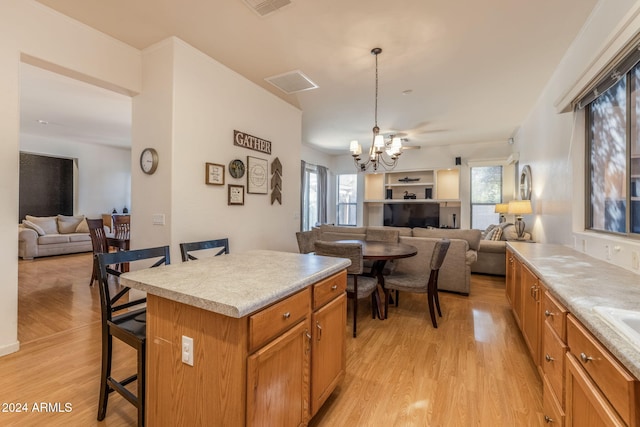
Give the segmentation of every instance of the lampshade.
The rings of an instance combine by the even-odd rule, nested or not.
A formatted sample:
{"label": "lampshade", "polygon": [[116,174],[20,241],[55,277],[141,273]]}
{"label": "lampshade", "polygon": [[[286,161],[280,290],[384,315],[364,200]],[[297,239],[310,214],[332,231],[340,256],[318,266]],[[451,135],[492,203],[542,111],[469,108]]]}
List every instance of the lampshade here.
{"label": "lampshade", "polygon": [[499,213],[503,214],[508,213],[508,203],[501,203],[495,205],[495,213]]}
{"label": "lampshade", "polygon": [[532,209],[531,205],[530,200],[515,200],[508,203],[508,209],[507,213],[515,215],[524,215],[532,213]]}

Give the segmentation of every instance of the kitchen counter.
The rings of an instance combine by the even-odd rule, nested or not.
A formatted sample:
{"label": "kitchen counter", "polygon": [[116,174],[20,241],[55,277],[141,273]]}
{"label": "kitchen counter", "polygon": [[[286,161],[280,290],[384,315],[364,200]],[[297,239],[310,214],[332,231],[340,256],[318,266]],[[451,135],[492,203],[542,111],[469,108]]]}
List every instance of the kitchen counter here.
{"label": "kitchen counter", "polygon": [[122,284],[151,294],[234,318],[241,318],[330,276],[350,266],[350,261],[346,259],[263,250],[254,250],[241,253],[234,253],[125,273],[121,277]]}
{"label": "kitchen counter", "polygon": [[512,250],[542,281],[547,289],[577,318],[588,328],[591,332],[636,378],[640,379],[640,352],[593,311],[593,306],[604,306],[630,310],[640,311],[640,275],[594,258],[565,246],[548,244],[537,244],[510,241],[506,243]]}

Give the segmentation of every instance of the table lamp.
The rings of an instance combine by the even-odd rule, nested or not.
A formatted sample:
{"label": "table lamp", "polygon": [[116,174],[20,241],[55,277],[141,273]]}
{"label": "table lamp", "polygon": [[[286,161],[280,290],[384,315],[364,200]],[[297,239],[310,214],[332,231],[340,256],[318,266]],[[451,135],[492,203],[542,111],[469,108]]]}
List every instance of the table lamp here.
{"label": "table lamp", "polygon": [[516,221],[514,225],[517,232],[518,240],[523,240],[524,234],[525,224],[522,220],[522,216],[528,214],[532,214],[532,209],[531,205],[530,200],[516,200],[508,202],[508,209],[507,213],[515,215]]}
{"label": "table lamp", "polygon": [[495,213],[499,213],[500,214],[499,219],[499,223],[502,223],[506,221],[505,215],[504,214],[508,213],[508,203],[501,203],[495,205]]}

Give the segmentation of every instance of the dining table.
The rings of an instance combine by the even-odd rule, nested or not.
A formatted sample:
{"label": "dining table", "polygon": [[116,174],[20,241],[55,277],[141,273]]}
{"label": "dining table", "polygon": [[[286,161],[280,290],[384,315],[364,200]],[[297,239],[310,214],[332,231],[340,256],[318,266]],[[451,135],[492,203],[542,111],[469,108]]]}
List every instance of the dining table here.
{"label": "dining table", "polygon": [[387,317],[384,300],[385,296],[384,279],[384,271],[387,261],[392,260],[412,257],[416,255],[418,251],[416,247],[408,244],[397,242],[371,241],[347,239],[349,240],[339,240],[335,243],[360,243],[362,246],[363,259],[372,260],[373,263],[370,275],[378,279],[378,283],[376,291],[374,292],[375,308],[379,319],[383,320]]}

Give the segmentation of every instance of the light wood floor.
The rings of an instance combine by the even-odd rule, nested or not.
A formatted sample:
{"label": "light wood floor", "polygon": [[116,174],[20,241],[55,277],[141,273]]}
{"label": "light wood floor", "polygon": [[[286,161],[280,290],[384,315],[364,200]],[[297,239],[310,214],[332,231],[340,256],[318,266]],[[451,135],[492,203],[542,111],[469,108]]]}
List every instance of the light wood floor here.
{"label": "light wood floor", "polygon": [[[472,293],[469,297],[440,293],[443,314],[438,329],[433,329],[427,316],[425,296],[402,293],[400,308],[391,307],[387,321],[371,320],[368,301],[360,301],[357,339],[351,338],[351,323],[347,324],[347,374],[344,381],[312,421],[312,426],[542,426],[541,383],[505,300],[503,279],[475,274],[472,278]],[[0,426],[83,425],[126,426],[135,425],[136,413],[134,407],[117,395],[111,396],[106,421],[96,422],[100,361],[100,332],[97,288],[88,286],[92,261],[89,254],[39,259],[19,263],[19,335],[21,350],[17,353],[0,358],[0,402],[28,403],[29,413],[0,413]],[[135,368],[134,352],[121,344],[116,349],[118,372],[130,372]],[[41,403],[72,404],[72,411],[67,413],[33,413],[33,405]]]}

